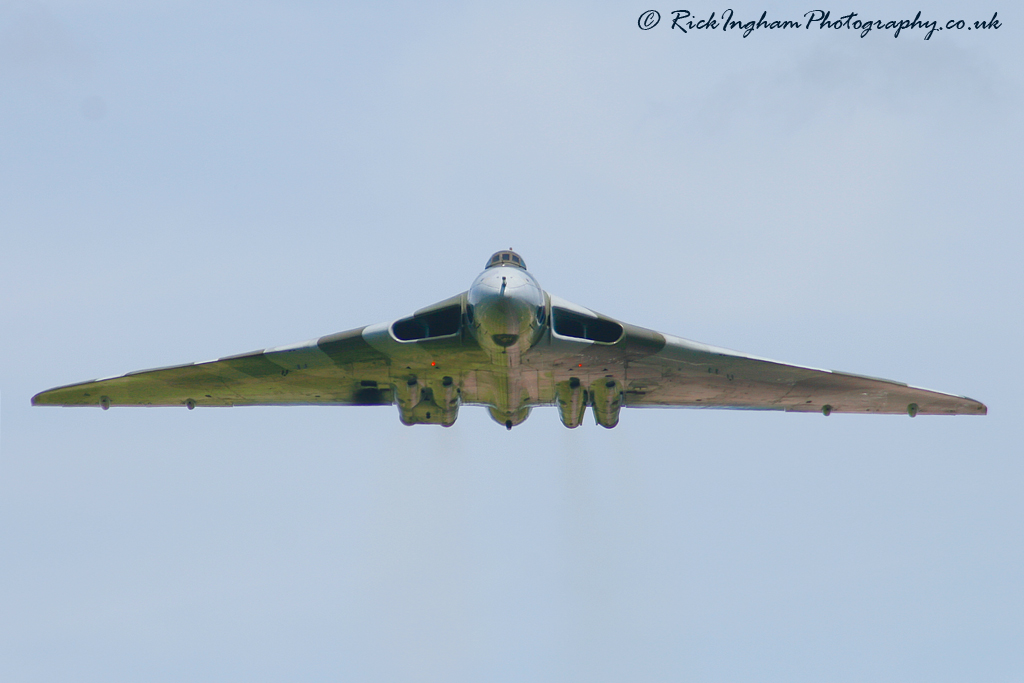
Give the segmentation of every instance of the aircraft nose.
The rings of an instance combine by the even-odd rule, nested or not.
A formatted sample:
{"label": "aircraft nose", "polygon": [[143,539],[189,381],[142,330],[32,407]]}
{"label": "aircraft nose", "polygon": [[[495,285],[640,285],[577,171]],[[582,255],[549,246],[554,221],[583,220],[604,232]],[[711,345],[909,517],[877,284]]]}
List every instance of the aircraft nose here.
{"label": "aircraft nose", "polygon": [[520,269],[505,267],[490,268],[480,275],[470,290],[468,300],[469,308],[467,312],[473,325],[473,333],[485,348],[503,351],[532,344],[534,335],[540,327],[537,311],[544,306],[543,293],[530,276]]}

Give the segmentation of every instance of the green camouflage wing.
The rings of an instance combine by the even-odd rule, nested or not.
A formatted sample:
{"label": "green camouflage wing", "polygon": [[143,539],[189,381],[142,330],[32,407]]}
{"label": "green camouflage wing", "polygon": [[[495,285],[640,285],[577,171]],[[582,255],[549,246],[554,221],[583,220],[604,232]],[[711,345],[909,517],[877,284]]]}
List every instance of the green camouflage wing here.
{"label": "green camouflage wing", "polygon": [[369,345],[363,338],[364,327],[293,345],[273,348],[197,363],[132,372],[122,376],[90,381],[47,390],[32,398],[33,405],[87,406],[178,406],[303,405],[329,404],[342,405],[384,405],[393,403],[387,356]]}

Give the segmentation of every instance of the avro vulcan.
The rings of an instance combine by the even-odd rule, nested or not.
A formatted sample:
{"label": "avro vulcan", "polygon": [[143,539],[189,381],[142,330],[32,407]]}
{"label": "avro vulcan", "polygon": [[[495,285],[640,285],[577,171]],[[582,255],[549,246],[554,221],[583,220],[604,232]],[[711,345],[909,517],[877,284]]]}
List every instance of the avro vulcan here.
{"label": "avro vulcan", "polygon": [[621,322],[543,291],[516,251],[495,252],[467,291],[398,319],[302,342],[196,363],[153,369],[51,389],[33,397],[33,405],[90,406],[174,406],[327,405],[352,406],[397,405],[402,424],[454,425],[461,405],[485,406],[494,420],[510,429],[524,421],[534,407],[555,405],[565,427],[578,428],[589,405],[596,423],[610,429],[618,424],[622,408],[673,407],[750,409],[796,412],[968,415],[986,415],[986,405],[969,398],[914,387],[893,381],[778,362],[703,344]]}

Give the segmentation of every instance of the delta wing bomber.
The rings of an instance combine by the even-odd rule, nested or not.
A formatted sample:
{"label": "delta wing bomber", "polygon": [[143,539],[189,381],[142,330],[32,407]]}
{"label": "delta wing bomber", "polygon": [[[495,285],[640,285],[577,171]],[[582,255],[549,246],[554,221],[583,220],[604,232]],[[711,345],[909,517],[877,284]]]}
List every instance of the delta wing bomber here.
{"label": "delta wing bomber", "polygon": [[51,389],[33,397],[33,405],[86,406],[174,406],[327,405],[352,406],[397,405],[401,423],[452,426],[462,405],[486,406],[494,420],[510,429],[524,421],[535,406],[555,406],[565,427],[579,427],[589,406],[597,424],[607,428],[617,426],[622,408],[665,407],[756,409],[794,412],[983,415],[988,411],[979,401],[876,378],[786,364],[691,341],[624,323],[544,292],[518,253],[508,250],[495,253],[467,291],[392,322],[373,325],[308,341],[203,362],[153,369]]}

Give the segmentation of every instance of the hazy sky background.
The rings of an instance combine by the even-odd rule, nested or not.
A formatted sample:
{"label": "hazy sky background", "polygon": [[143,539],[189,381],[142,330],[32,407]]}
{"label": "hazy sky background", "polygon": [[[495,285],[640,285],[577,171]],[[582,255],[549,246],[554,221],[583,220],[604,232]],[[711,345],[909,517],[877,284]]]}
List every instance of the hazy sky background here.
{"label": "hazy sky background", "polygon": [[[868,17],[984,20],[999,11],[999,30],[902,33],[842,31],[670,32],[671,5],[589,2],[457,3],[102,2],[0,2],[0,679],[7,681],[1018,681],[1024,678],[1024,462],[1022,448],[1022,19],[1009,4],[883,2],[731,4],[739,17],[797,19],[816,7]],[[288,343],[395,318],[466,289],[492,251],[514,246],[548,291],[634,324],[779,360],[891,378],[983,400],[987,418],[792,415],[726,411],[626,410],[617,429],[563,429],[554,409],[537,409],[524,425],[507,433],[481,409],[464,408],[454,428],[401,426],[396,408],[78,409],[30,408],[31,395],[56,385]],[[663,24],[641,32],[639,14],[659,9]],[[702,17],[731,5],[682,5]]]}

